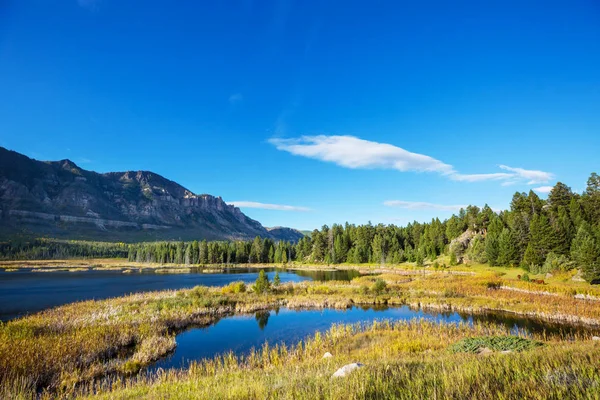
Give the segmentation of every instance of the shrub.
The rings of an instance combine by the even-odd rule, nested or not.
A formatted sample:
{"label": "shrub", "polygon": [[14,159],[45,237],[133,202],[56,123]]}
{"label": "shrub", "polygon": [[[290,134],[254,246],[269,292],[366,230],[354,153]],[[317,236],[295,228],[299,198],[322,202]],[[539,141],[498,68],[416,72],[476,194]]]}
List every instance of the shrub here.
{"label": "shrub", "polygon": [[142,367],[142,365],[139,361],[129,360],[123,364],[121,368],[121,372],[126,375],[133,375],[138,373]]}
{"label": "shrub", "polygon": [[530,280],[529,276],[526,272],[521,278],[522,282],[523,281],[529,282]]}
{"label": "shrub", "polygon": [[467,338],[455,343],[449,347],[450,351],[454,353],[462,352],[475,353],[484,347],[494,351],[520,351],[532,349],[543,345],[542,343],[532,340],[516,336],[487,336],[485,337],[479,337]]}
{"label": "shrub", "polygon": [[557,271],[565,272],[575,267],[573,262],[569,260],[566,256],[562,255],[558,255],[551,251],[547,256],[547,257],[542,267],[540,272],[545,273]]}
{"label": "shrub", "polygon": [[380,279],[377,279],[373,285],[373,289],[372,289],[375,294],[378,295],[382,294],[385,290],[387,286],[387,284],[384,280],[379,278]]}
{"label": "shrub", "polygon": [[235,294],[240,293],[245,293],[247,288],[245,283],[241,281],[235,281],[237,282],[232,282],[226,286],[224,286],[221,290],[222,294],[233,293]]}
{"label": "shrub", "polygon": [[193,288],[192,288],[189,293],[190,297],[195,298],[201,298],[206,296],[209,292],[209,288],[204,286],[197,286]]}
{"label": "shrub", "polygon": [[502,286],[502,282],[499,280],[492,280],[484,282],[487,289],[497,290],[498,289]]}

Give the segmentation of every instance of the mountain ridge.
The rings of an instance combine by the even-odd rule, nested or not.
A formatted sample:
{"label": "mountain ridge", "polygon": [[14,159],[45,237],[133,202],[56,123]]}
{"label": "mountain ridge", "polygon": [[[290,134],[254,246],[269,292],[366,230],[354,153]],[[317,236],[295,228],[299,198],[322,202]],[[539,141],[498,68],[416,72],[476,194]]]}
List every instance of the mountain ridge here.
{"label": "mountain ridge", "polygon": [[37,161],[17,152],[0,147],[0,234],[9,235],[18,233],[93,240],[120,240],[124,241],[198,239],[219,240],[249,239],[259,236],[279,240],[297,241],[303,235],[289,227],[269,230],[257,221],[246,216],[239,208],[225,203],[221,197],[208,194],[196,194],[178,183],[151,171],[128,171],[100,173],[83,169],[71,160],[65,159],[57,161]]}

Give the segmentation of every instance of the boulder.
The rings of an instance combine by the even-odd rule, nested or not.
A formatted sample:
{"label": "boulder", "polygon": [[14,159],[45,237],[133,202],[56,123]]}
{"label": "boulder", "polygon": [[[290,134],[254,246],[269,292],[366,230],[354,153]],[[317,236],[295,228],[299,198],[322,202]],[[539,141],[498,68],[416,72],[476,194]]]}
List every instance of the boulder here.
{"label": "boulder", "polygon": [[338,369],[332,376],[333,377],[344,377],[348,375],[353,371],[359,368],[365,367],[364,366],[364,364],[360,363],[352,363],[344,366]]}
{"label": "boulder", "polygon": [[480,355],[486,356],[492,354],[493,352],[494,351],[489,348],[485,347],[481,347],[477,350],[477,354]]}
{"label": "boulder", "polygon": [[323,355],[322,359],[330,358],[334,356],[331,353],[327,352]]}

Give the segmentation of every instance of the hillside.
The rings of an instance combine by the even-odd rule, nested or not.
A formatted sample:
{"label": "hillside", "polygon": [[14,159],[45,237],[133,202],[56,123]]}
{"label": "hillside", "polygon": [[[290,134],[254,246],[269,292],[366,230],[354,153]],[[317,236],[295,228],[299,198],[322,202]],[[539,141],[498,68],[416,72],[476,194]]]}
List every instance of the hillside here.
{"label": "hillside", "polygon": [[221,198],[206,194],[197,195],[182,186],[155,173],[147,171],[110,172],[102,174],[85,170],[69,160],[44,162],[31,159],[21,154],[0,147],[0,235],[7,236],[19,234],[93,240],[130,241],[168,239],[249,239],[258,236],[280,240],[297,241],[303,234],[288,228],[280,228],[269,231],[258,222],[246,216],[236,207],[226,204]]}

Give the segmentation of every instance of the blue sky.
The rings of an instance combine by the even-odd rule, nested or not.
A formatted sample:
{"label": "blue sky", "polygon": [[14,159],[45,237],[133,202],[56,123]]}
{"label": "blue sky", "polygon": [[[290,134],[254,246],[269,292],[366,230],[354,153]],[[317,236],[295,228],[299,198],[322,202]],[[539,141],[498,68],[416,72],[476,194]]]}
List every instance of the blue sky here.
{"label": "blue sky", "polygon": [[84,168],[98,171],[151,170],[180,183],[196,193],[210,193],[241,205],[244,212],[267,226],[284,225],[307,230],[340,221],[406,224],[410,221],[450,216],[461,204],[486,204],[498,209],[507,207],[513,193],[564,182],[581,192],[590,173],[597,170],[600,145],[600,4],[596,1],[311,1],[234,1],[0,0],[0,145],[41,160],[71,159]]}

